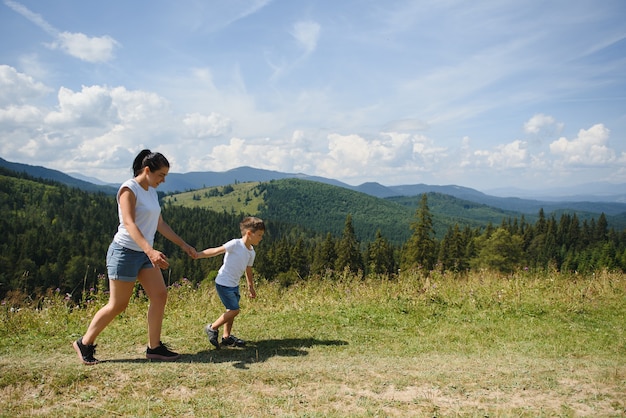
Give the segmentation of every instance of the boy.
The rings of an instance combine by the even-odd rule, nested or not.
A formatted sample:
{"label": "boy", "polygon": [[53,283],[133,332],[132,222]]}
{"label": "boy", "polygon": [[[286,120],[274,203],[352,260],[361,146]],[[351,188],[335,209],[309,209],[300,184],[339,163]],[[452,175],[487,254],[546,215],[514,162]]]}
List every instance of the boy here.
{"label": "boy", "polygon": [[218,319],[205,327],[205,331],[209,338],[210,343],[218,349],[221,347],[218,341],[218,331],[220,326],[224,325],[223,337],[221,342],[222,346],[244,347],[246,342],[232,335],[232,328],[234,319],[240,312],[239,302],[240,298],[239,287],[240,278],[245,272],[250,298],[256,297],[253,280],[252,266],[255,258],[254,246],[259,244],[263,237],[265,229],[264,221],[255,217],[245,217],[240,224],[242,238],[231,240],[219,247],[209,248],[197,253],[199,258],[206,258],[225,254],[222,265],[215,280],[217,292],[226,310]]}

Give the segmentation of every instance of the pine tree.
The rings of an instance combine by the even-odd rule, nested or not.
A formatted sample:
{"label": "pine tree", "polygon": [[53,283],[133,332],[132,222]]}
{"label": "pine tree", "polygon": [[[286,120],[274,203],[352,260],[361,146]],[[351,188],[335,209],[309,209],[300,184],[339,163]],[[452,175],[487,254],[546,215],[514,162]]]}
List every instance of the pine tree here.
{"label": "pine tree", "polygon": [[356,237],[352,223],[352,217],[349,213],[346,218],[345,225],[342,237],[337,246],[337,258],[335,266],[337,271],[342,271],[346,268],[353,272],[363,271],[364,269],[363,261],[359,247],[360,245]]}
{"label": "pine tree", "polygon": [[326,234],[326,239],[322,243],[317,245],[314,260],[312,264],[312,272],[319,274],[322,274],[329,270],[333,270],[337,259],[336,248],[336,243],[331,233],[330,232]]}
{"label": "pine tree", "polygon": [[468,261],[466,257],[467,247],[467,242],[460,230],[459,225],[455,223],[454,227],[449,229],[440,244],[438,262],[442,270],[463,271],[468,268]]}
{"label": "pine tree", "polygon": [[407,243],[402,253],[402,260],[401,265],[402,269],[425,268],[428,272],[433,268],[436,257],[436,249],[437,245],[434,237],[435,235],[432,217],[428,206],[427,195],[423,194],[421,198],[415,214],[416,221],[411,224],[411,229],[413,230],[413,234]]}
{"label": "pine tree", "polygon": [[290,259],[291,269],[297,272],[300,278],[306,277],[309,273],[309,262],[306,255],[304,247],[304,240],[300,237],[296,242],[291,251]]}
{"label": "pine tree", "polygon": [[382,235],[381,231],[377,230],[375,241],[368,245],[368,265],[370,273],[379,274],[391,274],[395,272],[395,264],[393,247],[391,245]]}

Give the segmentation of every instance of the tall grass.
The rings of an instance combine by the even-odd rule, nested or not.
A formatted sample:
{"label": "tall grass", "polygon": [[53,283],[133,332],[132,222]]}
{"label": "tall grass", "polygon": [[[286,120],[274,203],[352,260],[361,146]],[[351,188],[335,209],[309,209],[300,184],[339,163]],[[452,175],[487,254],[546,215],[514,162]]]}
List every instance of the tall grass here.
{"label": "tall grass", "polygon": [[250,342],[246,348],[213,350],[202,329],[221,313],[221,305],[210,282],[195,286],[184,280],[171,286],[162,339],[184,355],[177,363],[158,363],[145,360],[147,300],[139,291],[128,307],[99,337],[97,357],[105,362],[91,367],[81,365],[69,343],[84,332],[94,312],[108,300],[105,291],[90,293],[79,305],[54,291],[33,301],[5,300],[0,308],[0,416],[457,416],[625,416],[626,406],[626,276],[608,272],[585,276],[524,272],[504,277],[487,271],[465,274],[406,274],[393,279],[371,277],[363,279],[346,274],[299,282],[285,288],[271,281],[257,284],[257,300],[242,299],[242,313],[236,318],[234,333]]}

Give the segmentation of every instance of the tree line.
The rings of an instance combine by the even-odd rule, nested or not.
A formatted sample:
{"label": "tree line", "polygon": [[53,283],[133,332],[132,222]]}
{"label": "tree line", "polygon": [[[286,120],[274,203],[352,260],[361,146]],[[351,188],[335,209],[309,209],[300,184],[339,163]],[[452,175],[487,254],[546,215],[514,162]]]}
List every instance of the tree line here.
{"label": "tree line", "polygon": [[428,196],[424,194],[416,211],[414,221],[411,225],[412,235],[403,245],[395,246],[378,231],[374,240],[364,244],[359,242],[354,233],[351,216],[347,217],[344,232],[340,237],[334,237],[329,234],[322,240],[314,241],[308,245],[300,238],[294,241],[285,237],[265,247],[260,255],[263,261],[259,268],[266,276],[283,278],[286,282],[313,274],[324,274],[330,271],[339,272],[348,269],[354,273],[392,275],[403,270],[421,270],[426,273],[434,270],[462,272],[474,269],[489,269],[508,274],[518,270],[543,270],[552,269],[567,271],[590,272],[602,269],[626,271],[626,230],[619,233],[607,226],[606,217],[602,214],[595,220],[580,222],[576,215],[562,214],[558,220],[555,216],[546,217],[543,210],[539,211],[537,223],[531,224],[523,219],[503,219],[501,224],[475,228],[451,226],[441,240],[436,239],[431,212],[428,206]]}
{"label": "tree line", "polygon": [[[427,273],[434,270],[464,271],[484,268],[509,273],[519,269],[552,269],[572,271],[592,271],[603,268],[626,271],[626,232],[609,229],[603,213],[597,219],[579,221],[576,215],[546,216],[541,209],[537,221],[531,224],[523,218],[503,219],[501,224],[476,227],[454,225],[440,238],[436,238],[426,193],[421,199],[410,228],[409,238],[399,245],[384,237],[384,231],[376,230],[373,240],[361,241],[356,233],[352,214],[346,216],[344,229],[340,234],[313,232],[304,225],[267,219],[268,230],[258,249],[255,267],[258,276],[288,284],[316,275],[338,274],[347,271],[368,275],[392,276],[400,271],[418,269]],[[13,290],[28,294],[42,293],[52,288],[75,297],[85,290],[106,285],[105,254],[118,225],[116,199],[108,194],[86,192],[50,181],[38,180],[6,170],[0,172],[0,299]],[[199,250],[224,243],[239,236],[238,225],[244,214],[220,213],[200,208],[163,205],[163,216],[176,232]],[[196,282],[212,277],[221,264],[221,258],[192,260],[173,244],[157,234],[155,246],[168,255],[171,269],[163,272],[169,285],[183,278]]]}

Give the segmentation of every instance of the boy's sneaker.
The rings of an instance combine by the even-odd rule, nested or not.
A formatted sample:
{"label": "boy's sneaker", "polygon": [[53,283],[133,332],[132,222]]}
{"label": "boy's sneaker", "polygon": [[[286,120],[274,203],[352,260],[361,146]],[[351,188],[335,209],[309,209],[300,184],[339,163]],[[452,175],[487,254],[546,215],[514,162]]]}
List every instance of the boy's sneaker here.
{"label": "boy's sneaker", "polygon": [[205,331],[209,339],[209,342],[218,349],[220,348],[218,340],[218,330],[213,330],[212,328],[212,324],[208,324],[205,328]]}
{"label": "boy's sneaker", "polygon": [[246,343],[245,341],[240,339],[233,335],[230,335],[230,336],[226,338],[222,338],[222,340],[221,344],[225,346],[227,346],[244,347]]}
{"label": "boy's sneaker", "polygon": [[172,351],[164,344],[161,341],[159,346],[152,349],[147,346],[146,354],[146,358],[149,359],[159,360],[166,361],[172,361],[176,360],[180,358],[180,354]]}
{"label": "boy's sneaker", "polygon": [[92,345],[86,345],[82,343],[82,337],[72,343],[73,347],[77,353],[82,363],[86,365],[93,365],[98,363],[99,361],[94,357],[96,345],[90,344]]}

